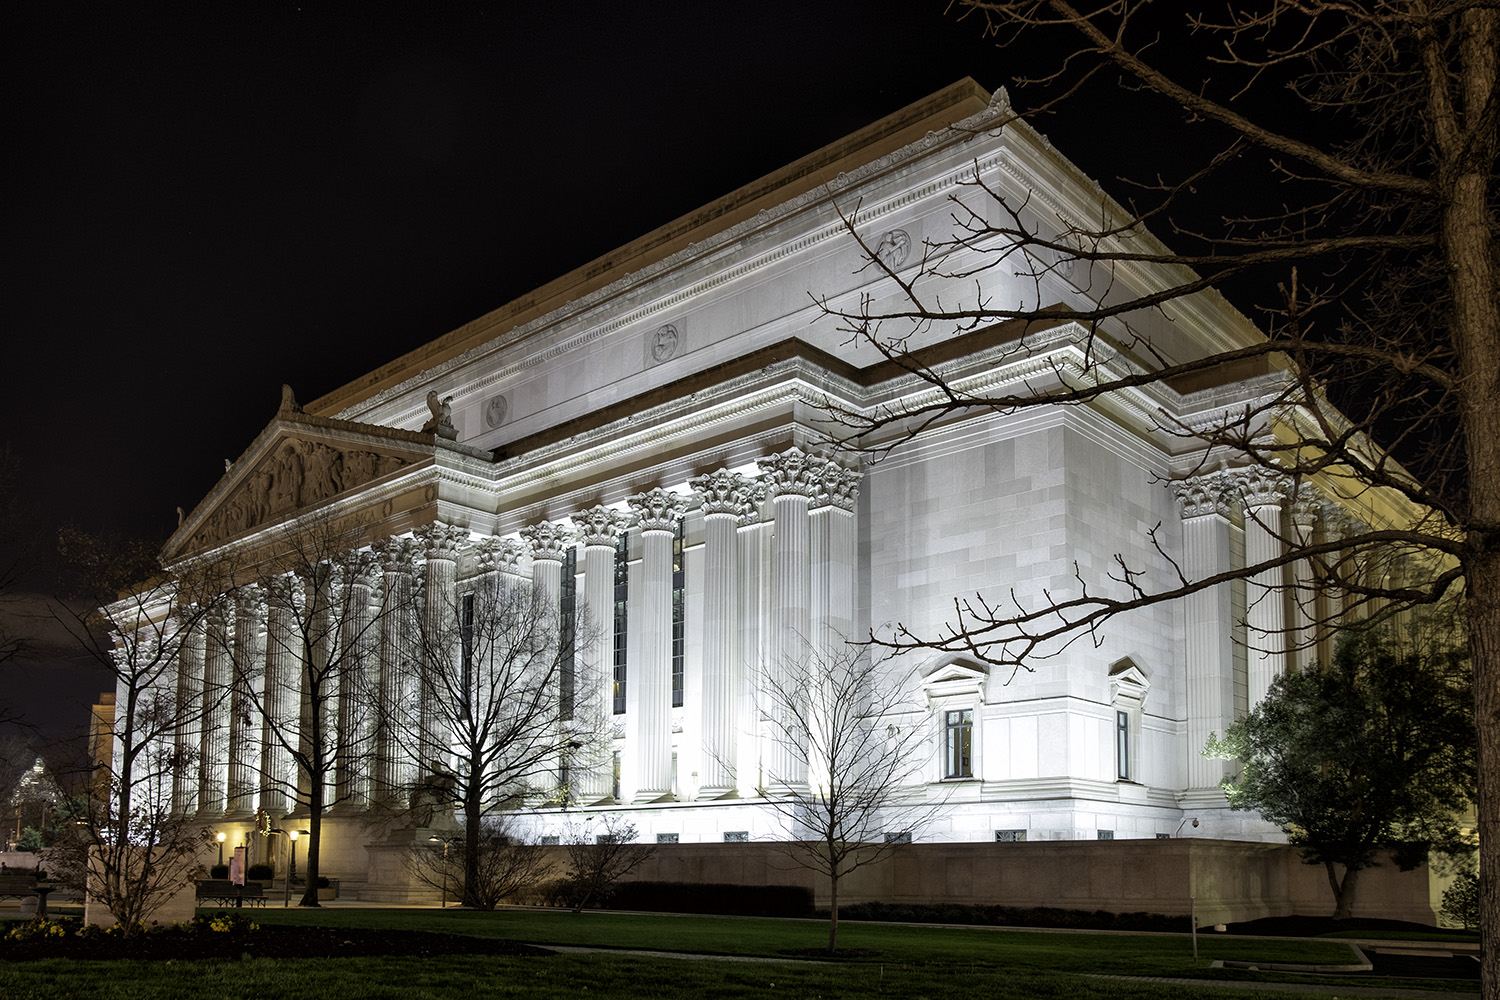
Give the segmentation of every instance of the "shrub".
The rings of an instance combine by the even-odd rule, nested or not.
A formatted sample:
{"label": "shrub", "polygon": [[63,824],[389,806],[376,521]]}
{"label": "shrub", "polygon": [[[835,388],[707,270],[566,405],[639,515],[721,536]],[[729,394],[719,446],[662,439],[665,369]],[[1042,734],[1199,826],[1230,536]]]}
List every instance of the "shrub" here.
{"label": "shrub", "polygon": [[1452,883],[1444,892],[1442,897],[1441,914],[1448,919],[1461,925],[1464,930],[1479,924],[1479,880],[1477,871],[1471,868],[1459,872]]}
{"label": "shrub", "polygon": [[813,909],[812,891],[804,887],[785,885],[751,885],[649,881],[632,881],[615,884],[606,904],[611,908],[661,912],[706,913],[732,915],[798,917],[811,915]]}
{"label": "shrub", "polygon": [[224,864],[217,864],[210,867],[209,873],[209,877],[213,879],[223,880],[229,878],[229,866]]}
{"label": "shrub", "polygon": [[257,863],[249,866],[246,873],[247,880],[265,881],[269,881],[273,879],[275,874],[273,866],[266,863]]}

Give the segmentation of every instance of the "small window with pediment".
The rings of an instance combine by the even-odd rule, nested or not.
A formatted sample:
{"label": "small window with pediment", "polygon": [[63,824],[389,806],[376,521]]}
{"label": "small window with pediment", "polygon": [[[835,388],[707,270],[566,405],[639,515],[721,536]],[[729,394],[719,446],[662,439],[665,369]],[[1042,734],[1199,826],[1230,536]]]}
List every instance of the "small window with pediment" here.
{"label": "small window with pediment", "polygon": [[1143,670],[1127,656],[1111,665],[1109,679],[1115,774],[1118,782],[1142,783],[1140,756],[1140,736],[1144,702],[1149,692],[1149,680]]}
{"label": "small window with pediment", "polygon": [[987,674],[986,668],[965,659],[947,658],[925,672],[921,687],[938,733],[939,758],[935,768],[936,781],[967,781],[979,777],[981,728],[978,724]]}

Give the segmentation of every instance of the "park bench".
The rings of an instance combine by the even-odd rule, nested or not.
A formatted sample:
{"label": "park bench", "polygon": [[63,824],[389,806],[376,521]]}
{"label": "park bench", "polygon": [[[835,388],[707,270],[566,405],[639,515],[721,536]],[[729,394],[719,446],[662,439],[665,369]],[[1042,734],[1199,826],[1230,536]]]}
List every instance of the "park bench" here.
{"label": "park bench", "polygon": [[34,871],[25,871],[9,870],[0,874],[0,898],[12,898],[25,899],[35,896],[38,901],[36,916],[45,917],[47,913],[47,895],[56,887],[44,882],[38,882]]}
{"label": "park bench", "polygon": [[237,906],[241,900],[246,904],[265,906],[267,898],[264,892],[264,883],[257,881],[247,881],[242,888],[225,879],[207,879],[196,882],[196,897],[198,901],[209,901],[215,905],[224,906]]}

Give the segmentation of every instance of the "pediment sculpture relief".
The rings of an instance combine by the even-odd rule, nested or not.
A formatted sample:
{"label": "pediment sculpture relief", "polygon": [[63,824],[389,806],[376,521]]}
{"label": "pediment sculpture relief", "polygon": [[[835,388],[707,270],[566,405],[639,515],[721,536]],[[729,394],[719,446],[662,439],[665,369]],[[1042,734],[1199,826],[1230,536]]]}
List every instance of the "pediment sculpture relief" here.
{"label": "pediment sculpture relief", "polygon": [[402,458],[370,451],[341,451],[320,442],[286,438],[250,472],[244,483],[207,518],[192,539],[192,546],[209,545],[301,508],[363,485],[408,463]]}

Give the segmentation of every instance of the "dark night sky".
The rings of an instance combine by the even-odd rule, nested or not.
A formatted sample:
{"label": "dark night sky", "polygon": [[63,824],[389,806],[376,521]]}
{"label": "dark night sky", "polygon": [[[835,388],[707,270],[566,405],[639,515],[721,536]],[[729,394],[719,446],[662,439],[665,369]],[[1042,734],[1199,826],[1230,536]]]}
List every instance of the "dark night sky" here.
{"label": "dark night sky", "polygon": [[[307,401],[621,244],[966,75],[993,90],[1037,51],[1002,52],[944,12],[945,0],[819,4],[806,1],[729,5],[407,4],[333,8],[316,3],[162,5],[19,2],[3,13],[4,139],[10,178],[4,216],[3,437],[20,461],[24,496],[36,502],[42,533],[59,521],[161,539],[176,525],[175,506],[191,510],[274,414],[283,381]],[[1170,134],[1151,135],[1110,108],[1107,94],[1086,113],[1042,124],[1063,151],[1108,184],[1124,144],[1159,155]]]}

